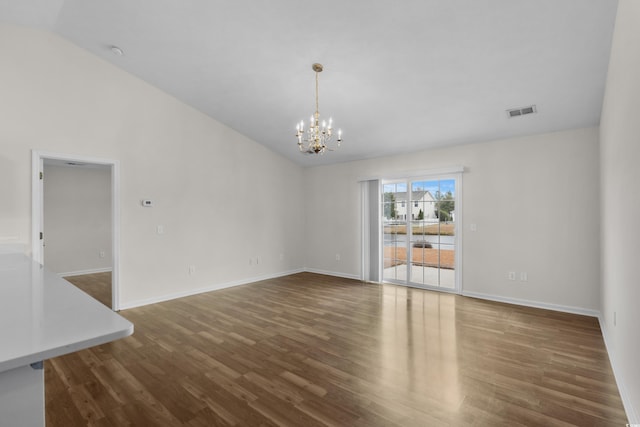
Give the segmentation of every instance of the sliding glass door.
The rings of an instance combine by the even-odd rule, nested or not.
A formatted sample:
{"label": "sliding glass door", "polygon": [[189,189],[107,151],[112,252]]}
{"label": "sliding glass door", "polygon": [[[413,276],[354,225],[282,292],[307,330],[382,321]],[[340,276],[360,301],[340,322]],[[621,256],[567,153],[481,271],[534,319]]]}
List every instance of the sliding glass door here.
{"label": "sliding glass door", "polygon": [[459,220],[459,208],[456,216],[458,188],[458,179],[453,176],[432,178],[383,181],[381,219],[383,235],[381,255],[383,259],[383,280],[390,282],[412,286],[457,291],[459,287],[456,275],[458,243],[456,233]]}
{"label": "sliding glass door", "polygon": [[407,182],[399,182],[397,183],[383,183],[382,206],[383,246],[381,253],[383,257],[383,281],[406,281],[408,277],[407,242],[406,237],[407,222],[405,212],[406,208]]}

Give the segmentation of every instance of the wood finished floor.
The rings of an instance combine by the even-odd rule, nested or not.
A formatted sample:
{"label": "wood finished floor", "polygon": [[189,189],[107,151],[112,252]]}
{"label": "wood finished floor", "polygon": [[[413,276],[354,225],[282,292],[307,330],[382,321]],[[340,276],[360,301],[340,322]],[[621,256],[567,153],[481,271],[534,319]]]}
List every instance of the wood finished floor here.
{"label": "wood finished floor", "polygon": [[304,273],[124,311],[120,313],[135,324],[134,336],[45,362],[47,426],[368,426],[623,426],[627,422],[596,319],[389,285],[376,285],[308,273]]}
{"label": "wood finished floor", "polygon": [[103,273],[98,273],[86,275],[65,277],[64,279],[72,283],[77,287],[92,296],[107,307],[112,307],[112,272],[101,272]]}

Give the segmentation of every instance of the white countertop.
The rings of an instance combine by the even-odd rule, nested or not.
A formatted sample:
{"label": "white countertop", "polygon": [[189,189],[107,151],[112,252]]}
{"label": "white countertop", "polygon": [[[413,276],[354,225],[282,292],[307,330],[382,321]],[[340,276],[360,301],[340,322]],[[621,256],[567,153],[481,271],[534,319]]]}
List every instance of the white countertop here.
{"label": "white countertop", "polygon": [[22,254],[0,253],[0,373],[8,370],[108,342],[131,335],[133,331],[133,324],[60,277],[48,271],[30,258]]}

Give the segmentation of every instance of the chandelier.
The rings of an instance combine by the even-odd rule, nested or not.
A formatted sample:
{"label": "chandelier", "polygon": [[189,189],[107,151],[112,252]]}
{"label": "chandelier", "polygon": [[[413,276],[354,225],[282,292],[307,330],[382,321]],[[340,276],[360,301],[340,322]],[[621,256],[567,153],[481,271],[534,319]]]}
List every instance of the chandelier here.
{"label": "chandelier", "polygon": [[[296,135],[298,147],[303,154],[322,154],[326,151],[334,151],[327,147],[332,141],[333,133],[332,120],[330,117],[328,123],[325,121],[320,122],[318,103],[318,74],[324,70],[322,64],[314,63],[312,67],[316,74],[316,78],[315,95],[316,93],[315,113],[310,117],[309,127],[305,132],[305,125],[303,120],[295,126],[297,130]],[[339,147],[342,140],[342,132],[340,128],[337,135],[336,148]]]}

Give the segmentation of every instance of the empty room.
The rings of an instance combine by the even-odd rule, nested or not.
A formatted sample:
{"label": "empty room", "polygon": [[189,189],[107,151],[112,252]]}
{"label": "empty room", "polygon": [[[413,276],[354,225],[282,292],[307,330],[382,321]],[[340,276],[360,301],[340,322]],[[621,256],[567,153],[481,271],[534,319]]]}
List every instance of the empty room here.
{"label": "empty room", "polygon": [[640,243],[640,2],[633,0],[544,0],[526,3],[502,0],[246,1],[160,1],[0,0],[0,426],[613,426],[640,425],[640,315],[637,311]]}

